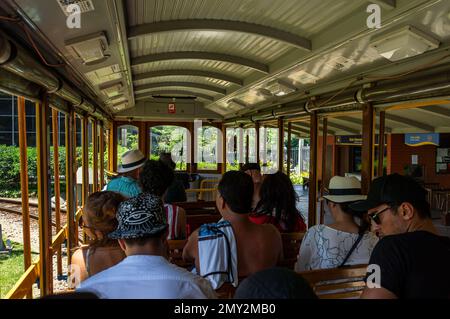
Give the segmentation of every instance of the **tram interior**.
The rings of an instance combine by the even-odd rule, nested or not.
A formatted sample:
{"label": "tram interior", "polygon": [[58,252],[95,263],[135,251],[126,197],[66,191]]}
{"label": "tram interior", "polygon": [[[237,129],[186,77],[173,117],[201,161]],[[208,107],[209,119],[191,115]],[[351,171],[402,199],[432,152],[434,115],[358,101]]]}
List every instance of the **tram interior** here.
{"label": "tram interior", "polygon": [[[227,171],[240,169],[243,164],[258,162],[266,175],[281,171],[290,177],[299,198],[297,206],[308,227],[330,221],[320,200],[333,176],[355,176],[361,183],[363,193],[367,194],[370,183],[374,178],[393,173],[413,176],[427,190],[434,224],[440,235],[450,237],[450,3],[446,0],[287,0],[271,1],[249,0],[178,0],[3,0],[0,4],[0,142],[4,148],[3,157],[13,148],[17,149],[15,182],[20,188],[0,195],[0,222],[3,239],[13,238],[24,250],[23,272],[1,298],[36,298],[64,291],[72,249],[88,240],[82,230],[82,209],[89,195],[102,189],[115,176],[123,154],[137,148],[149,159],[158,159],[161,153],[170,153],[176,165],[175,170],[188,179],[187,201],[199,204],[196,209],[214,211],[218,182]],[[25,217],[7,217],[6,197],[14,197]],[[20,230],[8,229],[14,223]]]}

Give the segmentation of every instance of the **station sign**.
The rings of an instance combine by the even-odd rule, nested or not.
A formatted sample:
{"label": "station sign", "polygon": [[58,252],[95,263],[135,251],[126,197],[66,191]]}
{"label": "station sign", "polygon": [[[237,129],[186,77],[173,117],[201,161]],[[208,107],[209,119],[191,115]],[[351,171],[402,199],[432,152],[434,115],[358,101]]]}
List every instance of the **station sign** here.
{"label": "station sign", "polygon": [[[336,145],[357,145],[361,146],[363,143],[362,135],[338,135],[340,136],[336,136]],[[376,135],[375,138],[375,145],[378,145],[378,135]],[[385,146],[386,144],[386,137],[385,139]]]}
{"label": "station sign", "polygon": [[439,133],[406,133],[405,136],[405,144],[409,146],[415,146],[432,145],[439,146]]}

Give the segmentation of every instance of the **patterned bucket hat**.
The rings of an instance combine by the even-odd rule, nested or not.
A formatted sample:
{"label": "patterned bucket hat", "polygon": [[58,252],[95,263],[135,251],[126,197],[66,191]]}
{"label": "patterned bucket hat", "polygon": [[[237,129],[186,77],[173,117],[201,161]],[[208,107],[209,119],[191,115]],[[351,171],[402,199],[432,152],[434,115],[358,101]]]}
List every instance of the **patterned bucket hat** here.
{"label": "patterned bucket hat", "polygon": [[161,199],[157,196],[147,193],[143,193],[135,197],[128,199],[120,204],[117,213],[118,225],[117,229],[108,235],[109,238],[114,239],[124,239],[139,238],[157,234],[165,230],[169,226],[166,222],[163,205]]}

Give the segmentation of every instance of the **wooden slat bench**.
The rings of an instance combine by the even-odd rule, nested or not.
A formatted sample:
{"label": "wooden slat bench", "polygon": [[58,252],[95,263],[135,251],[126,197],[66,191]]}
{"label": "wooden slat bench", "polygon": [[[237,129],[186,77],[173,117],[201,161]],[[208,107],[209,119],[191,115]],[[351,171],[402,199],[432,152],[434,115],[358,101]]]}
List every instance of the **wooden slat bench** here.
{"label": "wooden slat bench", "polygon": [[324,269],[300,272],[297,273],[307,280],[320,299],[338,299],[359,298],[366,285],[364,280],[367,269],[367,265],[357,265],[349,267],[330,269]]}
{"label": "wooden slat bench", "polygon": [[281,233],[282,240],[283,244],[283,251],[284,259],[277,265],[282,267],[286,267],[290,269],[294,269],[294,266],[296,262],[302,240],[305,234],[304,232],[295,232],[291,233]]}

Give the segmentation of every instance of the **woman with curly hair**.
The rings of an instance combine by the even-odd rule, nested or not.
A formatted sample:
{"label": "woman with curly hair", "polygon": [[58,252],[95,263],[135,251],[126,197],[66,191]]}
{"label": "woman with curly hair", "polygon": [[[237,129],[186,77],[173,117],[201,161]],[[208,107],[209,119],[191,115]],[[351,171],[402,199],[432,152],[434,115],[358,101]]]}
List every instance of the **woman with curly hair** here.
{"label": "woman with curly hair", "polygon": [[260,189],[260,200],[257,205],[254,213],[250,215],[250,220],[258,224],[263,224],[270,223],[276,226],[280,232],[302,232],[306,230],[306,226],[302,217],[296,207],[297,196],[292,183],[287,175],[281,172],[276,173],[265,176]]}
{"label": "woman with curly hair", "polygon": [[[170,167],[161,161],[152,160],[148,160],[145,164],[140,175],[140,182],[144,193],[149,193],[157,196],[163,199],[169,187],[173,183],[174,177],[174,172]],[[169,230],[167,239],[186,239],[186,214],[183,208],[170,203],[164,203],[164,207],[166,216],[167,223],[169,224]]]}
{"label": "woman with curly hair", "polygon": [[125,200],[125,197],[119,193],[110,191],[94,192],[89,196],[83,210],[83,216],[84,230],[90,241],[88,245],[83,245],[75,251],[72,257],[72,266],[79,266],[80,281],[83,281],[89,277],[119,263],[125,256],[117,241],[109,239],[107,235],[116,229],[118,224],[116,217],[116,212],[120,203]]}

